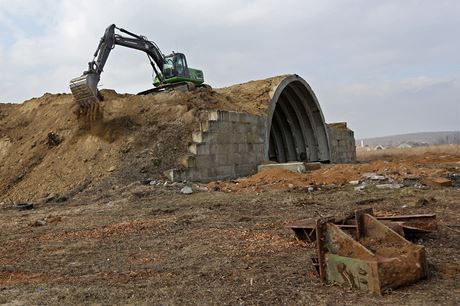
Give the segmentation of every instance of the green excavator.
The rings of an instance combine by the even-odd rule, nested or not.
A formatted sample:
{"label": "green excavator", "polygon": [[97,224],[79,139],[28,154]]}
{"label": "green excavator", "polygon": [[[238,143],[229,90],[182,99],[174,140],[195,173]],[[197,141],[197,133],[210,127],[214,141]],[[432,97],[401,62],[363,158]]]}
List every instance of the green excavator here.
{"label": "green excavator", "polygon": [[[185,55],[182,53],[175,53],[165,56],[154,42],[150,41],[144,36],[134,34],[113,24],[105,30],[105,34],[100,41],[92,61],[88,63],[88,70],[84,72],[80,77],[75,78],[70,81],[70,89],[77,103],[83,107],[87,107],[102,99],[97,87],[102,72],[105,64],[112,49],[117,45],[126,47],[142,51],[146,53],[155,75],[153,83],[155,88],[138,93],[145,94],[177,88],[190,90],[198,86],[210,87],[204,84],[204,79],[203,72],[197,69],[189,68],[187,62]],[[128,37],[115,33],[115,30],[125,33]]]}

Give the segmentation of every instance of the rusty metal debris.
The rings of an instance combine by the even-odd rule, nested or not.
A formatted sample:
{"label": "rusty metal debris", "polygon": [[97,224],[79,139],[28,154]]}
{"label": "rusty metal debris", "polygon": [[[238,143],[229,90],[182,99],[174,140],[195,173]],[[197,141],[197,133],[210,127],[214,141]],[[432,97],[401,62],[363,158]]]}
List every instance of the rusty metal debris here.
{"label": "rusty metal debris", "polygon": [[[401,235],[406,238],[411,238],[420,234],[432,232],[437,229],[436,214],[417,214],[415,215],[405,215],[383,216],[376,216],[374,217]],[[316,241],[316,223],[317,219],[306,219],[297,221],[288,225],[292,229],[299,240],[304,240],[310,243]],[[354,214],[354,212],[342,217],[329,217],[332,223],[336,224],[341,229],[356,238],[357,238],[357,227]]]}
{"label": "rusty metal debris", "polygon": [[427,272],[427,264],[424,246],[414,244],[405,239],[404,235],[423,232],[428,232],[436,229],[435,215],[411,215],[384,217],[375,217],[372,209],[361,209],[342,218],[327,217],[314,220],[305,220],[301,223],[290,225],[299,239],[311,242],[316,241],[317,251],[317,256],[312,259],[323,282],[344,285],[367,291],[374,294],[381,294],[388,290],[412,283],[426,276]]}

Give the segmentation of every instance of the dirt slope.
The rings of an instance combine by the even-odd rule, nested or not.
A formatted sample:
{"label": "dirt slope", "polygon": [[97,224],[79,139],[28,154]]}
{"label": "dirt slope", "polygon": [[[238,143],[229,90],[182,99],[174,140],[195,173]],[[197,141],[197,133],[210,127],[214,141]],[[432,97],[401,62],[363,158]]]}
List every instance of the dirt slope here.
{"label": "dirt slope", "polygon": [[[76,109],[71,95],[56,95],[46,94],[39,98],[32,99],[20,105],[0,105],[0,181],[0,192],[4,201],[33,200],[54,195],[65,195],[110,176],[114,176],[121,180],[126,180],[149,176],[159,176],[163,171],[176,165],[177,154],[185,152],[191,133],[197,126],[199,115],[187,95],[168,94],[168,100],[164,95],[146,96],[119,95],[112,91],[104,91],[105,101],[100,104],[103,118],[88,125],[82,123],[75,114]],[[54,146],[49,144],[48,133],[54,133],[62,142]]]}
{"label": "dirt slope", "polygon": [[[32,99],[20,104],[0,104],[0,202],[13,202],[35,200],[51,197],[70,196],[89,185],[110,178],[113,184],[128,182],[145,178],[159,178],[165,170],[179,167],[178,157],[185,154],[191,139],[191,133],[198,128],[205,111],[215,109],[238,111],[261,115],[265,112],[271,88],[279,83],[282,77],[268,79],[241,84],[217,90],[199,89],[193,92],[173,92],[142,96],[126,94],[122,95],[110,90],[103,90],[104,101],[100,103],[100,112],[103,116],[89,124],[76,115],[77,109],[70,94],[46,94],[41,97]],[[50,137],[57,137],[58,143],[49,140],[49,133],[53,133]]]}

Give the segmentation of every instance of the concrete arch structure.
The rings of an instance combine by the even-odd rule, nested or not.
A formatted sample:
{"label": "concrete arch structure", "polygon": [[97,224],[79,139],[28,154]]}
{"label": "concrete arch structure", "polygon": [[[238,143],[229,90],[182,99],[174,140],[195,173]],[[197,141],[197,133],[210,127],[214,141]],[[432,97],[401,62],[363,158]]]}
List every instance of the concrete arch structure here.
{"label": "concrete arch structure", "polygon": [[264,150],[264,159],[278,162],[299,161],[314,161],[329,162],[331,159],[331,155],[326,123],[318,101],[313,91],[309,85],[304,79],[297,75],[287,75],[270,93],[270,99],[266,114]]}
{"label": "concrete arch structure", "polygon": [[351,162],[355,160],[355,150],[353,132],[347,128],[345,123],[340,123],[333,126],[326,124],[320,105],[313,91],[307,82],[298,75],[292,74],[239,84],[216,90],[214,94],[220,97],[220,109],[208,110],[198,129],[192,134],[192,143],[188,149],[188,154],[181,159],[182,169],[173,169],[164,173],[172,180],[178,181],[189,180],[204,181],[234,178],[254,174],[260,165],[271,161],[281,163],[294,161],[321,162]]}

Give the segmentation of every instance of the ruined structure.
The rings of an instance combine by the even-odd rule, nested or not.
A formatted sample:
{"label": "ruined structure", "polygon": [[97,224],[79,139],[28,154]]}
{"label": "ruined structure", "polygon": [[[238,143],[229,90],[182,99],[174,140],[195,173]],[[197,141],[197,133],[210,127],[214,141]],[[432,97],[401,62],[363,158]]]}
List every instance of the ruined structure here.
{"label": "ruined structure", "polygon": [[165,175],[175,181],[208,181],[234,178],[254,174],[261,163],[299,161],[331,163],[354,161],[354,144],[353,133],[343,126],[327,125],[316,97],[307,82],[297,75],[284,75],[218,89],[201,88],[186,92],[176,91],[145,95],[119,94],[111,90],[101,90],[104,100],[98,103],[98,115],[83,118],[71,94],[45,94],[41,97],[31,99],[20,104],[0,104],[0,194],[9,201],[29,200],[76,193],[90,185],[106,182],[110,185],[120,185],[146,179],[164,179]]}
{"label": "ruined structure", "polygon": [[[243,92],[247,90],[253,91],[249,98],[255,96],[259,97],[257,112],[248,113],[218,110],[209,112],[207,118],[200,124],[200,130],[193,133],[193,143],[189,148],[188,154],[182,158],[183,169],[172,169],[165,173],[173,181],[191,180],[205,181],[219,179],[228,179],[253,174],[256,170],[258,165],[265,162],[276,162],[283,163],[293,161],[335,163],[354,162],[356,158],[354,136],[352,131],[347,128],[345,123],[327,125],[324,118],[320,105],[313,91],[307,82],[298,75],[289,75],[276,78],[269,89],[249,83],[236,85],[229,92]],[[244,100],[249,96],[238,94],[239,99]],[[244,103],[250,104],[254,102],[249,100]]]}

